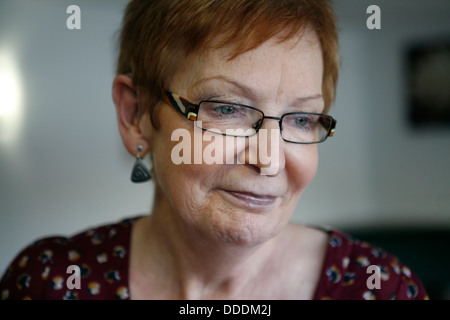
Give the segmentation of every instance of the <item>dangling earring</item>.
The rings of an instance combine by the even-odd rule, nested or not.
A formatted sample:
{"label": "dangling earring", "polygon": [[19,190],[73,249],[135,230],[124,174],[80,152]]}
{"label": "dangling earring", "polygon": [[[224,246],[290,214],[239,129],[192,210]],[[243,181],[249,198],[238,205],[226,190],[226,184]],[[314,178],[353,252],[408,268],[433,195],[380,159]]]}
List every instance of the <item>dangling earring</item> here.
{"label": "dangling earring", "polygon": [[149,171],[146,167],[141,160],[140,153],[142,150],[142,146],[138,145],[137,149],[138,151],[135,163],[133,167],[131,177],[131,181],[137,183],[145,182],[151,180],[151,175]]}

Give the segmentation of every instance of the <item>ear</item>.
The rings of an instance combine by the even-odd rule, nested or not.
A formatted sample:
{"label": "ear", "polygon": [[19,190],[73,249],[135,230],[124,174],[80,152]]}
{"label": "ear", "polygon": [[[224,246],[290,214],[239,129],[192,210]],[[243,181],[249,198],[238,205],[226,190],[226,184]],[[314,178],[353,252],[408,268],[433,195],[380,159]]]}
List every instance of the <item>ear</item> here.
{"label": "ear", "polygon": [[[144,156],[150,149],[150,145],[148,137],[144,134],[143,123],[139,117],[139,95],[137,90],[134,86],[131,78],[126,75],[118,75],[114,80],[112,90],[112,94],[116,109],[119,130],[124,144],[129,153],[136,157],[138,152],[137,149],[138,145],[142,145],[141,156]],[[151,126],[150,122],[148,125]]]}

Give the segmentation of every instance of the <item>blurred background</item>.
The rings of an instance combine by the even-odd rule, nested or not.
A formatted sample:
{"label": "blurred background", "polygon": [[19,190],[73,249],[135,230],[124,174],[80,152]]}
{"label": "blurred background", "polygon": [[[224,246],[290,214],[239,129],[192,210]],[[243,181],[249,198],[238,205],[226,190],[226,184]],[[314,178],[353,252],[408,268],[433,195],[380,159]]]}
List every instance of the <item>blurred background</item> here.
{"label": "blurred background", "polygon": [[[293,216],[294,221],[338,228],[381,246],[395,254],[419,274],[433,299],[450,299],[450,161],[449,82],[450,0],[337,0],[335,5],[338,18],[341,52],[341,69],[336,102],[330,113],[339,121],[335,136],[319,147],[320,161],[317,177],[305,192]],[[0,0],[0,274],[22,248],[38,238],[50,235],[69,235],[89,227],[149,212],[152,202],[153,184],[131,184],[129,176],[135,159],[124,150],[118,131],[111,91],[115,65],[117,36],[126,0],[34,0]],[[81,10],[81,29],[68,29],[66,23],[71,14],[65,13],[69,5],[77,5]],[[381,8],[381,29],[369,29],[366,23],[370,16],[366,11],[371,4]]]}

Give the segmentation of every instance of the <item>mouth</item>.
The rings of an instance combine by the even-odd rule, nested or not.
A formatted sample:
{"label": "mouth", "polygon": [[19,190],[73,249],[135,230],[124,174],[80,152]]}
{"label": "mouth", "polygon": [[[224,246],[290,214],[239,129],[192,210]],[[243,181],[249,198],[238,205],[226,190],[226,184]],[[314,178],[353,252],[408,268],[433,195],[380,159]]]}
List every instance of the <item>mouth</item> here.
{"label": "mouth", "polygon": [[234,200],[245,207],[253,209],[267,209],[273,206],[276,201],[278,197],[277,196],[256,194],[251,192],[240,191],[230,190],[222,190]]}

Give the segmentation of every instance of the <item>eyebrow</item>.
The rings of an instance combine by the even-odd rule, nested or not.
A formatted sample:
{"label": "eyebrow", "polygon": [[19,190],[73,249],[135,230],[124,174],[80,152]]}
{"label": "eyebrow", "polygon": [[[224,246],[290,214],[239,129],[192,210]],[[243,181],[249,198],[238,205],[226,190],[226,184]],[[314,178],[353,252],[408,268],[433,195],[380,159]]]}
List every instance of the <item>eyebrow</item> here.
{"label": "eyebrow", "polygon": [[[250,96],[254,96],[253,90],[248,86],[240,82],[226,76],[220,75],[216,75],[218,76],[214,76],[203,78],[197,81],[192,85],[192,89],[197,90],[198,87],[204,83],[210,81],[214,80],[218,80],[226,82],[232,85],[240,90],[246,94]],[[294,104],[303,103],[307,101],[319,99],[323,98],[322,94],[319,93],[311,95],[297,98],[294,100]]]}

